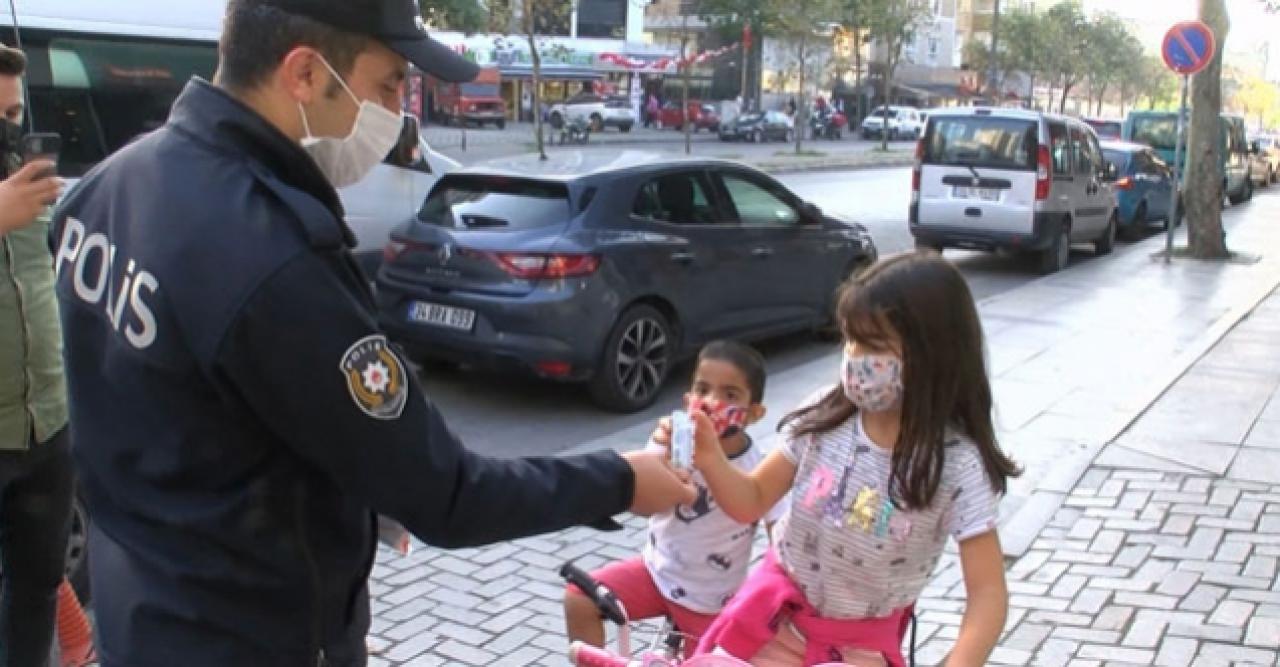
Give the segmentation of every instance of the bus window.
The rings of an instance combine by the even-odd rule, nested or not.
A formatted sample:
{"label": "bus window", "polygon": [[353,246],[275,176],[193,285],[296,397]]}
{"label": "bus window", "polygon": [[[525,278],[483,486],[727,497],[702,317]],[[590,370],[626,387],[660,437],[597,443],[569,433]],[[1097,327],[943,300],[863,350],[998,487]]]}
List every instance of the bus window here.
{"label": "bus window", "polygon": [[53,37],[41,48],[48,68],[33,69],[29,87],[35,121],[41,131],[58,132],[63,138],[63,153],[59,162],[62,176],[80,177],[96,164],[137,137],[163,125],[174,100],[193,75],[212,79],[217,60],[216,46],[181,42],[143,41],[87,37]]}

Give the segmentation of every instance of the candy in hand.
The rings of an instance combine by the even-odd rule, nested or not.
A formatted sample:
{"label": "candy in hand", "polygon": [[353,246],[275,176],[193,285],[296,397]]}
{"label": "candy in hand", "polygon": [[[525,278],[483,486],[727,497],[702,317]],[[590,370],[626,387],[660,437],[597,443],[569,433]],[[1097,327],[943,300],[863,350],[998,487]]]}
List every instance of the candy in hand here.
{"label": "candy in hand", "polygon": [[693,465],[693,456],[695,444],[695,428],[694,423],[690,415],[682,411],[677,411],[672,414],[671,423],[671,457],[672,465],[678,469],[691,469]]}

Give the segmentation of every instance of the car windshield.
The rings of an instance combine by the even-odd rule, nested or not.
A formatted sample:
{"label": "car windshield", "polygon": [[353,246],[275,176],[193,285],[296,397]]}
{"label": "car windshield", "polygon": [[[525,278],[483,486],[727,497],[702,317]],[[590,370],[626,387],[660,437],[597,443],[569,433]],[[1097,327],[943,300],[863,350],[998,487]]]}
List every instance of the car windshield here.
{"label": "car windshield", "polygon": [[739,122],[748,123],[754,122],[758,121],[763,118],[763,113],[751,113],[743,115],[739,118]]}
{"label": "car windshield", "polygon": [[983,167],[1001,169],[1034,170],[1037,141],[1036,125],[1034,121],[986,116],[933,117],[925,142],[924,163],[932,164]]}
{"label": "car windshield", "polygon": [[1176,148],[1177,132],[1177,119],[1175,115],[1163,116],[1139,117],[1134,119],[1131,140],[1136,143],[1144,144],[1156,149],[1165,150],[1172,150]]}
{"label": "car windshield", "polygon": [[572,215],[567,187],[562,184],[501,177],[471,176],[445,176],[433,190],[419,212],[418,219],[424,223],[452,229],[498,231],[509,231],[529,229],[566,223]]}
{"label": "car windshield", "polygon": [[[884,118],[886,115],[885,109],[881,108],[874,111],[871,115],[873,117],[880,118]],[[887,118],[897,118],[898,114],[898,111],[893,109],[889,109],[887,113]]]}
{"label": "car windshield", "polygon": [[497,97],[499,93],[497,84],[481,83],[465,83],[461,85],[461,93],[466,96],[473,97]]}

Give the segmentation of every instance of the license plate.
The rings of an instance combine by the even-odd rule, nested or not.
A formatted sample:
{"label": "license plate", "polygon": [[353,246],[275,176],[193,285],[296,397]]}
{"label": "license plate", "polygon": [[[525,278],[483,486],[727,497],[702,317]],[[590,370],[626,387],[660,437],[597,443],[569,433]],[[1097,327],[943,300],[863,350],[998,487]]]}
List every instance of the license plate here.
{"label": "license plate", "polygon": [[476,313],[472,310],[424,302],[414,302],[410,304],[408,316],[412,322],[464,331],[471,331],[474,325]]}
{"label": "license plate", "polygon": [[954,187],[954,197],[962,199],[975,199],[994,202],[999,201],[1000,195],[1000,191],[996,189],[986,188],[964,187]]}

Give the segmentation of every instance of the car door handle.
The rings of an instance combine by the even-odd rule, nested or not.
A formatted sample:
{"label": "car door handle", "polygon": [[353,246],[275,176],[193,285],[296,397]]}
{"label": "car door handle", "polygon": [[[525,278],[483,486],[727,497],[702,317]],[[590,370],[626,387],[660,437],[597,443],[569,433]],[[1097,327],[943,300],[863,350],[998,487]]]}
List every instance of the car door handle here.
{"label": "car door handle", "polygon": [[697,256],[694,253],[686,251],[678,251],[671,253],[670,258],[673,262],[685,264],[690,264],[694,262]]}
{"label": "car door handle", "polygon": [[753,248],[750,254],[754,257],[762,259],[768,258],[774,255],[774,251],[771,247],[764,246]]}

